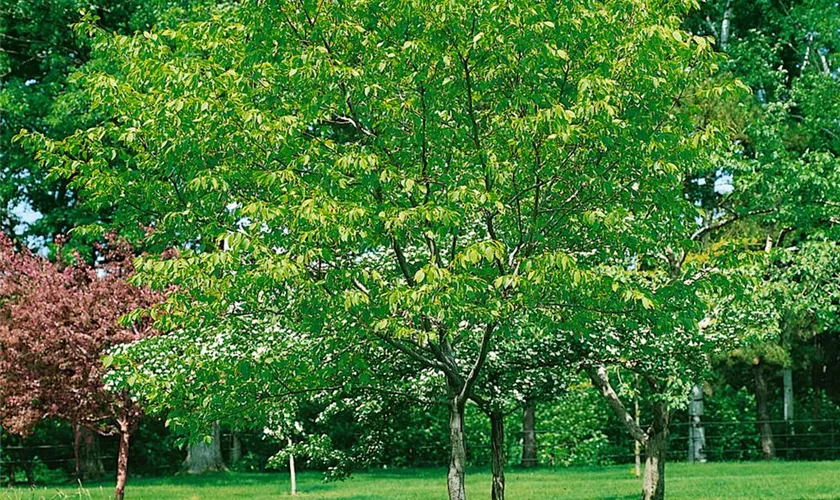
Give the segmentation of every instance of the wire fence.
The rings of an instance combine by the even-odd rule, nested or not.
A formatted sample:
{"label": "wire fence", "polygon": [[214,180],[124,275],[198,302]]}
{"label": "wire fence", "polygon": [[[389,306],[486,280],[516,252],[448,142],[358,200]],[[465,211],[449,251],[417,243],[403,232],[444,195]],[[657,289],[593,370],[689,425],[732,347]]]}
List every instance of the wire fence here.
{"label": "wire fence", "polygon": [[[758,460],[766,458],[760,431],[762,424],[766,424],[771,432],[772,446],[776,458],[793,461],[804,460],[840,460],[840,421],[833,419],[810,419],[806,420],[772,420],[708,421],[697,424],[686,422],[672,422],[670,427],[668,461],[700,460],[713,462]],[[583,464],[592,465],[629,464],[635,461],[635,442],[620,426],[594,431],[591,439],[568,441],[568,432],[560,429],[535,429],[534,454],[539,465]],[[31,473],[33,467],[70,473],[74,468],[75,457],[72,444],[42,444],[32,445],[4,440],[0,465],[0,480],[5,481]],[[398,460],[385,456],[368,464],[372,466],[442,466],[448,462],[449,451],[447,442],[438,440],[434,442],[412,444],[409,451],[398,453],[406,456]],[[475,436],[467,435],[468,462],[475,465],[486,465],[490,459],[490,443],[477,440]],[[507,462],[512,465],[518,464],[522,456],[522,431],[509,429],[506,438],[506,450]],[[102,442],[101,459],[107,471],[116,465],[115,451],[106,437]],[[146,469],[146,473],[166,474],[177,470],[177,463]],[[232,435],[224,434],[221,443],[223,455],[229,458],[231,451]],[[264,464],[272,452],[263,445],[259,451],[259,463]],[[252,443],[261,438],[259,433],[238,434],[245,442],[250,437]],[[277,443],[275,452],[280,450],[282,443]]]}
{"label": "wire fence", "polygon": [[762,446],[759,425],[764,424],[769,426],[774,457],[789,460],[832,460],[840,458],[840,422],[834,419],[811,419],[801,420],[734,421],[702,423],[702,432],[698,433],[688,432],[693,424],[685,423],[672,424],[673,431],[670,443],[671,457],[677,458],[681,451],[684,458],[688,456],[688,451],[692,445],[697,446],[702,452],[698,458],[713,461],[751,460],[767,458]]}
{"label": "wire fence", "polygon": [[[760,425],[766,422],[772,430],[773,458],[793,461],[840,460],[840,421],[833,419],[777,420],[706,421],[696,425],[686,422],[672,422],[669,429],[668,460],[673,462],[696,461],[713,462],[762,460],[766,458],[761,442]],[[623,427],[614,426],[595,432],[587,439],[568,440],[569,433],[565,430],[535,429],[534,455],[540,466],[629,464],[635,461],[636,444]],[[414,459],[410,463],[420,466],[438,466],[447,464],[449,451],[446,442],[413,446]],[[490,459],[491,446],[489,442],[481,442],[467,435],[467,460],[473,464],[488,464]],[[507,462],[514,465],[521,461],[523,432],[507,432],[505,449]],[[644,461],[644,447],[641,447],[641,456]],[[392,465],[382,462],[376,465]]]}

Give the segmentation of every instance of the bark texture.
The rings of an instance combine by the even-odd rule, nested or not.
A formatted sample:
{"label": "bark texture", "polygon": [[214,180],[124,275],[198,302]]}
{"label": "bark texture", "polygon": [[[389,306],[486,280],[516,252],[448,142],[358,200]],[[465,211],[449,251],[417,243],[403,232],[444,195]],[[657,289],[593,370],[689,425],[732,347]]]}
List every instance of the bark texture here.
{"label": "bark texture", "polygon": [[128,460],[130,433],[130,429],[127,420],[121,419],[119,423],[120,438],[118,454],[116,483],[115,492],[115,500],[124,500],[125,487],[127,480]]}
{"label": "bark texture", "polygon": [[538,464],[535,425],[535,406],[533,402],[528,401],[523,408],[522,423],[522,449],[521,466],[526,467],[533,467]]}
{"label": "bark texture", "polygon": [[768,460],[775,458],[775,448],[768,406],[768,389],[765,374],[765,364],[763,358],[758,358],[753,367],[754,386],[756,403],[757,421],[759,429],[762,452],[763,458]]}
{"label": "bark texture", "polygon": [[500,412],[491,412],[489,416],[491,424],[491,465],[492,473],[491,500],[504,500],[505,496],[505,484],[504,465],[505,461],[504,440],[504,415]]}
{"label": "bark texture", "polygon": [[665,467],[668,444],[668,436],[669,414],[666,403],[662,402],[655,402],[652,406],[652,423],[648,433],[648,438],[645,444],[646,456],[642,496],[642,500],[663,500],[665,496]]}
{"label": "bark texture", "polygon": [[466,452],[464,433],[464,403],[456,396],[450,405],[449,413],[450,460],[447,478],[448,490],[450,500],[466,500],[465,485],[465,474]]}
{"label": "bark texture", "polygon": [[183,468],[186,473],[193,474],[199,474],[211,471],[225,470],[221,452],[221,435],[219,423],[214,423],[212,430],[212,439],[210,443],[202,441],[190,445],[188,449],[188,454],[183,464]]}

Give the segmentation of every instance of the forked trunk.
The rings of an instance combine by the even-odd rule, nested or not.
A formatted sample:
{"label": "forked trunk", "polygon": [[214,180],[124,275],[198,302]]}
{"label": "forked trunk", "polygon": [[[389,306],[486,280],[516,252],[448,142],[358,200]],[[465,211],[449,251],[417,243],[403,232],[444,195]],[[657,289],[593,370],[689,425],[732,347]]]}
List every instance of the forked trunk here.
{"label": "forked trunk", "polygon": [[494,411],[489,414],[491,425],[491,463],[492,475],[491,496],[492,500],[504,500],[505,496],[505,486],[504,465],[505,461],[504,442],[504,417],[502,413]]}
{"label": "forked trunk", "polygon": [[115,500],[123,500],[124,496],[127,479],[128,457],[129,449],[130,429],[127,419],[119,419],[119,434],[120,438],[118,454],[116,483],[115,492]]}
{"label": "forked trunk", "polygon": [[663,500],[665,492],[665,466],[668,443],[668,434],[669,416],[666,402],[654,402],[652,409],[653,420],[648,433],[648,438],[645,444],[646,456],[642,496],[642,500]]}
{"label": "forked trunk", "polygon": [[538,465],[536,446],[535,417],[535,406],[533,402],[527,401],[523,407],[522,426],[522,451],[521,466],[526,467],[532,467]]}
{"label": "forked trunk", "polygon": [[464,435],[464,403],[456,396],[450,405],[449,413],[450,460],[447,480],[449,500],[466,500],[465,485],[465,473],[466,451]]}
{"label": "forked trunk", "polygon": [[775,458],[775,448],[768,406],[768,389],[766,380],[764,374],[764,362],[762,358],[758,358],[757,362],[753,365],[753,370],[757,417],[763,458],[768,460]]}

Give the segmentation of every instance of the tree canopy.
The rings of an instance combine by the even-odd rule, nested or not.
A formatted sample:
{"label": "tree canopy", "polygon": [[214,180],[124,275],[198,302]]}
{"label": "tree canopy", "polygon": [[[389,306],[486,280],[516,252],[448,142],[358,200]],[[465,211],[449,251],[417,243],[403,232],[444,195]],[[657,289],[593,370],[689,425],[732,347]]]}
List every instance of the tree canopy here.
{"label": "tree canopy", "polygon": [[[436,373],[451,401],[450,496],[463,498],[463,406],[473,393],[489,356],[509,356],[505,349],[515,339],[569,332],[605,357],[640,332],[683,332],[690,340],[705,312],[694,280],[655,262],[689,245],[696,211],[681,194],[685,171],[709,161],[722,136],[714,120],[697,121],[696,103],[727,91],[728,84],[710,85],[718,64],[709,40],[678,29],[690,2],[611,1],[597,8],[586,1],[538,5],[514,1],[461,2],[357,1],[348,3],[268,2],[194,9],[191,20],[174,27],[125,36],[94,29],[95,17],[79,26],[93,37],[93,59],[80,76],[102,123],[58,141],[30,134],[44,166],[69,177],[93,208],[113,208],[115,226],[134,241],[180,249],[171,259],[141,258],[137,281],[158,288],[178,285],[156,315],[162,328],[201,333],[204,325],[235,317],[278,317],[287,335],[321,335],[341,340],[335,344],[374,343]],[[663,351],[700,346],[677,337]],[[553,360],[579,361],[587,350]]]}

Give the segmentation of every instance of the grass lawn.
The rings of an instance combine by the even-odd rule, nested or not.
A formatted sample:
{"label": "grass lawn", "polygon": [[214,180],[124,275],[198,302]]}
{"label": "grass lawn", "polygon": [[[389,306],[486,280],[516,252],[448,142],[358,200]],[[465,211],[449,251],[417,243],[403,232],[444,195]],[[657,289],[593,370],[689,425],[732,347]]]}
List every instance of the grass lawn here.
{"label": "grass lawn", "polygon": [[[684,463],[670,464],[667,470],[667,497],[672,500],[731,499],[766,499],[781,500],[840,499],[840,462],[689,464]],[[507,473],[508,497],[512,500],[563,499],[636,499],[640,488],[640,481],[634,478],[628,466],[612,467],[524,470],[512,470]],[[323,483],[318,473],[303,473],[298,476],[299,498],[308,500],[331,499],[362,500],[446,500],[445,471],[441,469],[409,469],[360,473],[343,482]],[[284,474],[258,474],[224,473],[205,476],[130,479],[126,494],[127,500],[155,500],[244,499],[265,500],[288,496],[288,476]],[[72,499],[110,499],[112,494],[112,484],[88,484],[84,489],[62,486],[33,489],[20,488],[4,490],[0,495],[1,500]],[[473,470],[468,475],[468,497],[484,500],[489,499],[489,473],[485,470]]]}

